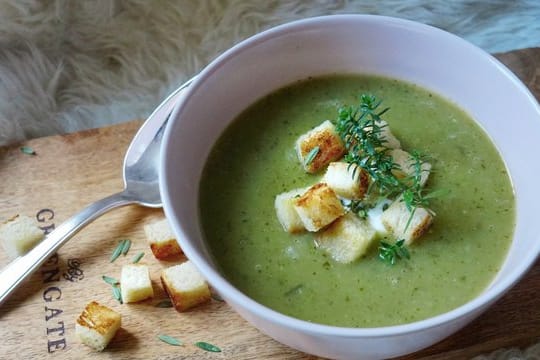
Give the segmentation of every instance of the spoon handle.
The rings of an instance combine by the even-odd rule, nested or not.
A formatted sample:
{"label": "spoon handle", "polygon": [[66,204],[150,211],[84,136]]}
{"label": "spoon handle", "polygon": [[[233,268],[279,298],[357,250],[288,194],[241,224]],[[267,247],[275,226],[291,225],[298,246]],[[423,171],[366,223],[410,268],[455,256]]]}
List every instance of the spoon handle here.
{"label": "spoon handle", "polygon": [[0,305],[19,284],[31,274],[55,252],[60,247],[68,240],[86,225],[105,213],[114,208],[126,205],[133,203],[133,200],[123,191],[104,198],[89,205],[73,216],[64,222],[46,236],[42,241],[26,254],[17,258],[7,265],[0,274]]}

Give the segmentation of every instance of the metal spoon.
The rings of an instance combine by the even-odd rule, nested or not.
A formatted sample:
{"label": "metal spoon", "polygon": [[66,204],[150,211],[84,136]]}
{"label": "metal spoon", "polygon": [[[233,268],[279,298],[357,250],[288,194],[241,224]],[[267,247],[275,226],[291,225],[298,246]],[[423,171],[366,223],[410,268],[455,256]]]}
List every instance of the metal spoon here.
{"label": "metal spoon", "polygon": [[0,304],[31,274],[68,240],[86,225],[105,213],[114,208],[131,204],[137,204],[148,207],[157,208],[162,206],[159,190],[158,173],[160,146],[164,129],[174,106],[184,94],[184,90],[190,85],[193,78],[176,90],[158,106],[141,127],[130,144],[124,159],[123,173],[124,183],[124,190],[91,204],[78,213],[67,220],[46,236],[44,240],[34,247],[31,251],[8,264],[0,274]]}

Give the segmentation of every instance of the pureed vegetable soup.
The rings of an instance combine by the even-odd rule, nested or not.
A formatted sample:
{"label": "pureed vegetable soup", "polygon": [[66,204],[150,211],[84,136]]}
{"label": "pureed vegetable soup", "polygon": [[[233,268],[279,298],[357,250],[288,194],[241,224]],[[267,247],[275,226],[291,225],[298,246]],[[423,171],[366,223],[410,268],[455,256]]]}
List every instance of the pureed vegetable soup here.
{"label": "pureed vegetable soup", "polygon": [[[513,191],[504,163],[488,137],[466,113],[439,96],[412,84],[381,77],[348,75],[313,78],[293,84],[268,95],[244,111],[222,135],[209,156],[201,181],[200,200],[201,219],[207,242],[223,274],[240,290],[260,303],[287,315],[318,323],[350,327],[372,327],[402,324],[427,318],[456,308],[479,294],[491,281],[501,266],[511,241],[515,218]],[[429,155],[433,169],[426,186],[430,189],[444,189],[448,193],[430,202],[436,216],[428,232],[409,247],[410,257],[389,265],[378,259],[377,241],[361,259],[349,264],[338,263],[315,245],[313,233],[291,234],[284,231],[277,219],[273,203],[277,194],[317,183],[325,172],[314,175],[305,173],[295,151],[294,144],[298,137],[327,119],[335,121],[339,106],[358,104],[361,93],[370,93],[383,100],[383,107],[391,108],[383,117],[405,150],[417,149]]]}

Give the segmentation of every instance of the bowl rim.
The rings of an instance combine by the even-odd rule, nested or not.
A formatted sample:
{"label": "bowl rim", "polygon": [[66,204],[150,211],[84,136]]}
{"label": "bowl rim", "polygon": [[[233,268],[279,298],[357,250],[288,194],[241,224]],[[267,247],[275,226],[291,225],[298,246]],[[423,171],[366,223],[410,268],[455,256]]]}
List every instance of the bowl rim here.
{"label": "bowl rim", "polygon": [[[233,304],[240,304],[250,312],[269,322],[306,333],[354,338],[355,337],[375,338],[419,332],[464,318],[496,301],[516,284],[534,264],[540,253],[540,241],[533,251],[528,252],[519,265],[515,267],[501,280],[494,284],[489,285],[476,297],[460,306],[444,313],[425,319],[403,324],[377,327],[343,327],[311,322],[283,314],[256,301],[246,295],[230,283],[199,254],[188,242],[182,240],[188,238],[182,224],[175,218],[166,181],[168,177],[168,168],[165,155],[172,137],[172,127],[169,123],[165,132],[160,167],[160,188],[165,212],[175,233],[179,234],[178,240],[187,256],[225,299],[231,298]],[[182,106],[210,75],[217,71],[231,58],[260,43],[274,38],[286,32],[303,30],[325,23],[348,21],[374,22],[380,24],[399,26],[445,38],[446,41],[458,42],[460,46],[491,63],[525,95],[529,97],[540,115],[540,106],[527,87],[505,65],[488,53],[458,36],[435,27],[410,20],[386,16],[363,14],[338,14],[312,17],[281,24],[254,35],[238,43],[219,55],[202,70],[188,89],[182,102],[178,103],[170,117],[175,120],[181,112]],[[514,242],[515,232],[512,238]]]}

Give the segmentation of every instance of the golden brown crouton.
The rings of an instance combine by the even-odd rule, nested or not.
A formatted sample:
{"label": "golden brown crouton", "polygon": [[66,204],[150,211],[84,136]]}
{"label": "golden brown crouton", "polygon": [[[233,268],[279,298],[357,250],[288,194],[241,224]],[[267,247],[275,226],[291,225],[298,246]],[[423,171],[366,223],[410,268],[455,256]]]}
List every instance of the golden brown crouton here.
{"label": "golden brown crouton", "polygon": [[315,241],[318,247],[328,252],[334,260],[343,263],[350,263],[365,254],[376,235],[375,231],[366,220],[361,219],[350,211],[349,213],[335,221],[326,228],[315,235]]}
{"label": "golden brown crouton", "polygon": [[369,175],[365,171],[354,164],[350,164],[343,162],[331,162],[328,167],[323,179],[326,184],[335,191],[337,195],[349,199],[361,199],[365,194],[369,186]]}
{"label": "golden brown crouton", "polygon": [[206,281],[194,265],[189,260],[181,264],[173,266],[162,270],[161,279],[164,288],[176,310],[182,312],[200,304],[207,302],[211,299],[211,295],[209,287]]}
{"label": "golden brown crouton", "polygon": [[331,162],[336,160],[342,157],[346,150],[343,143],[334,126],[330,121],[326,120],[320,125],[299,137],[296,142],[296,150],[300,161],[306,172],[311,173],[315,173],[321,170]]}
{"label": "golden brown crouton", "polygon": [[309,231],[316,232],[339,217],[345,214],[345,210],[335,192],[325,183],[318,183],[309,188],[303,195],[295,200],[294,206],[305,228]]}
{"label": "golden brown crouton", "polygon": [[121,315],[113,310],[94,301],[91,301],[85,308],[76,321],[75,328],[76,335],[82,343],[98,351],[102,351],[109,343],[114,336],[121,325]]}
{"label": "golden brown crouton", "polygon": [[275,201],[275,206],[276,212],[278,219],[284,230],[290,233],[297,233],[306,230],[294,206],[295,200],[308,190],[305,188],[301,189],[295,189],[288,192],[282,193],[276,196]]}
{"label": "golden brown crouton", "polygon": [[149,244],[152,252],[157,259],[165,259],[180,255],[183,253],[177,241],[175,236],[170,227],[166,218],[162,218],[164,219],[145,225],[144,230],[146,235],[147,241]]}
{"label": "golden brown crouton", "polygon": [[424,208],[419,207],[415,209],[413,214],[409,210],[400,196],[382,213],[381,220],[390,233],[391,231],[397,239],[404,239],[407,245],[411,244],[414,240],[418,239],[429,227],[433,220],[432,214]]}

